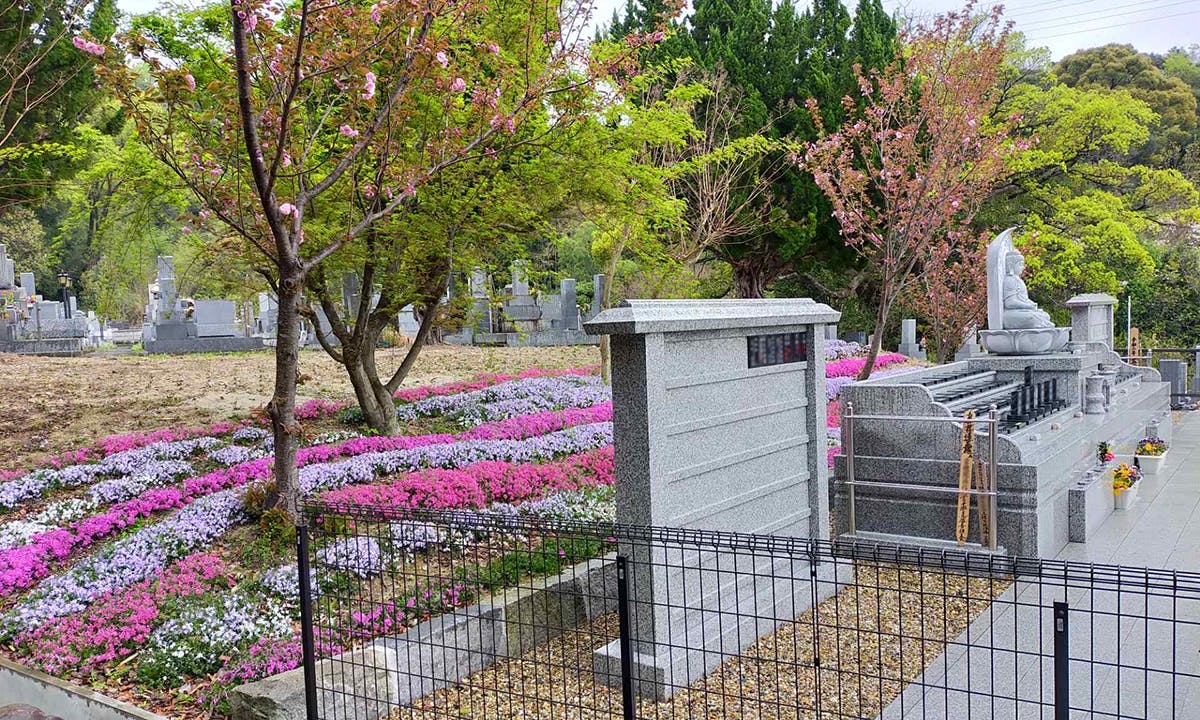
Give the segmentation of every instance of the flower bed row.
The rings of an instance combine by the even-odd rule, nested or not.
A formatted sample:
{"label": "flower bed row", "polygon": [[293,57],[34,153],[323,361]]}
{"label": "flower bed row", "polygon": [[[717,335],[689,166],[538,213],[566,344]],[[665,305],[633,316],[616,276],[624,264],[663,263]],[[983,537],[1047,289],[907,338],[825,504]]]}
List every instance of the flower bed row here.
{"label": "flower bed row", "polygon": [[[177,681],[189,668],[215,672],[222,654],[238,651],[221,672],[226,683],[242,682],[294,667],[299,661],[298,646],[292,647],[292,623],[280,624],[279,602],[294,607],[297,598],[295,564],[281,568],[283,584],[274,570],[219,597],[203,597],[196,606],[187,599],[229,589],[234,583],[222,560],[207,553],[199,553],[171,563],[153,577],[106,593],[84,611],[60,617],[17,635],[15,646],[38,667],[56,674],[70,669],[85,674],[112,660],[124,658],[148,643],[149,659],[142,659],[139,676]],[[587,519],[612,518],[611,493],[599,495],[578,490],[608,486],[613,482],[613,450],[610,445],[540,465],[485,460],[460,469],[419,471],[364,488],[345,488],[325,494],[325,500],[387,499],[391,504],[411,508],[476,508],[480,517],[525,515]],[[384,571],[379,544],[370,538],[353,538],[321,550],[331,568],[363,578]],[[410,555],[424,550],[449,547],[446,533],[415,523],[396,523],[395,542],[388,557]],[[250,608],[261,605],[256,592],[275,608],[252,623]],[[519,504],[500,503],[484,508],[488,501],[527,499]],[[476,492],[459,491],[470,478]],[[452,607],[458,601],[452,592],[447,598]],[[458,488],[447,493],[438,489],[450,486]],[[457,546],[480,539],[464,538]]]}
{"label": "flower bed row", "polygon": [[[28,630],[54,618],[81,611],[97,597],[147,578],[174,560],[203,547],[244,519],[244,484],[198,498],[167,519],[137,531],[117,541],[58,575],[44,580],[0,619],[0,631],[7,635]],[[355,483],[367,483],[379,476],[431,467],[450,469],[485,460],[503,460],[511,462],[534,462],[611,445],[611,423],[599,423],[572,427],[546,435],[519,440],[474,440],[365,454],[346,460],[302,468],[300,475],[301,490],[306,495]]]}
{"label": "flower bed row", "polygon": [[126,477],[157,472],[155,466],[163,461],[184,459],[198,452],[210,450],[222,444],[220,440],[209,436],[183,440],[164,440],[133,449],[120,451],[110,455],[97,462],[77,464],[33,471],[15,479],[0,483],[0,511],[9,511],[15,509],[23,502],[40,497],[56,490],[84,486],[108,476]]}
{"label": "flower bed row", "polygon": [[[494,444],[529,440],[527,452],[531,457],[544,457],[548,447],[552,455],[556,438],[548,433],[580,425],[593,425],[611,420],[611,402],[594,407],[545,412],[484,425],[457,435],[435,435],[357,438],[334,445],[302,449],[298,454],[302,492],[354,482],[354,478],[373,477],[377,466],[393,471],[421,466],[448,467],[465,462],[464,458],[485,458],[500,450]],[[73,523],[69,528],[57,529],[31,536],[28,543],[0,551],[0,598],[29,587],[51,573],[52,564],[157,512],[182,507],[212,493],[270,477],[272,458],[264,458],[186,480],[177,487],[152,489],[131,500],[118,503],[105,512]],[[348,456],[352,461],[325,462]]]}

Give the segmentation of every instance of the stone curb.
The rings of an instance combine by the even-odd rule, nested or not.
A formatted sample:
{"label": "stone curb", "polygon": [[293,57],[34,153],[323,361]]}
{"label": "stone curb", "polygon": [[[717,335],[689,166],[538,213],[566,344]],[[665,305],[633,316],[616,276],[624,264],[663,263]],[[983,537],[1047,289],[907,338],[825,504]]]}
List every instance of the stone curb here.
{"label": "stone curb", "polygon": [[[453,684],[508,657],[523,654],[599,616],[616,611],[616,574],[615,553],[570,567],[557,576],[536,579],[487,598],[482,603],[423,622],[401,635],[377,638],[372,644],[317,663],[318,707],[337,707],[349,717],[371,720],[385,717],[398,707]],[[305,703],[302,667],[237,687],[229,694],[232,720],[305,720]]]}
{"label": "stone curb", "polygon": [[167,720],[164,717],[88,689],[59,679],[0,657],[0,698],[4,703],[27,704],[39,708],[48,715],[58,716],[67,720],[83,719],[92,720]]}

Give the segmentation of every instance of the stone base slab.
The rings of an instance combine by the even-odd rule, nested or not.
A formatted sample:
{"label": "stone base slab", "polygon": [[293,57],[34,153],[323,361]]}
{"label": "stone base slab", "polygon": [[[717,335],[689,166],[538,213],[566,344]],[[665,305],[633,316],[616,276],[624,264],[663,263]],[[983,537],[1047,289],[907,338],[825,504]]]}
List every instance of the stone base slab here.
{"label": "stone base slab", "polygon": [[255,337],[190,337],[182,339],[161,339],[151,340],[144,343],[144,350],[149,353],[160,354],[210,353],[239,352],[254,351],[266,349],[263,338]]}

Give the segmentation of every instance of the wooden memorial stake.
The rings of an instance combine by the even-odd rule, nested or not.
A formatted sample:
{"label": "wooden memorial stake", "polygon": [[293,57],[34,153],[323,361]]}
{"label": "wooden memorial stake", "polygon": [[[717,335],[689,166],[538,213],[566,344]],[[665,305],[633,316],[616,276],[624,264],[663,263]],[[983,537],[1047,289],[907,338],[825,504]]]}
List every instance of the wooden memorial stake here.
{"label": "wooden memorial stake", "polygon": [[[990,535],[990,502],[987,496],[979,495],[976,504],[981,545],[987,548]],[[990,486],[990,476],[986,471],[986,467],[982,459],[975,459],[974,472],[975,488],[983,493],[992,490]]]}
{"label": "wooden memorial stake", "polygon": [[964,415],[965,421],[963,425],[960,462],[959,493],[957,506],[956,533],[957,542],[961,545],[966,542],[969,532],[969,519],[971,496],[969,492],[972,486],[972,472],[974,465],[974,423],[970,421],[975,418],[974,410],[968,410]]}
{"label": "wooden memorial stake", "polygon": [[1130,346],[1129,351],[1130,353],[1129,364],[1139,366],[1142,364],[1141,357],[1143,353],[1142,345],[1140,339],[1140,330],[1136,327],[1130,328]]}

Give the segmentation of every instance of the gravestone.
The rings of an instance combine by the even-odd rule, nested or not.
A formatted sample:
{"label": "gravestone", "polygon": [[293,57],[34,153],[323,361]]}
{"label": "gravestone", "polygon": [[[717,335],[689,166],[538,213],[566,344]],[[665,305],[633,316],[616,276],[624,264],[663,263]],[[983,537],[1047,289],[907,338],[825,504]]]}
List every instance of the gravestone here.
{"label": "gravestone", "polygon": [[915,319],[903,319],[901,322],[901,339],[898,352],[910,358],[922,360],[926,359],[926,352],[920,345],[917,338],[917,327]]}
{"label": "gravestone", "polygon": [[157,318],[160,323],[165,320],[178,319],[174,317],[177,301],[173,256],[160,256],[156,258],[157,270],[156,274],[158,290],[157,298],[158,312]]}
{"label": "gravestone", "polygon": [[1165,359],[1159,360],[1158,369],[1164,382],[1170,383],[1171,405],[1174,409],[1183,406],[1187,399],[1181,396],[1187,393],[1187,365],[1186,361],[1175,359]]}
{"label": "gravestone", "polygon": [[6,290],[13,287],[16,279],[15,274],[15,264],[14,260],[7,257],[7,250],[4,244],[0,242],[0,289]]}
{"label": "gravestone", "polygon": [[21,272],[19,278],[20,285],[26,296],[31,297],[36,296],[36,286],[34,273],[30,272]]}
{"label": "gravestone", "polygon": [[560,282],[561,329],[571,331],[580,330],[576,283],[575,278],[564,278]]}
{"label": "gravestone", "polygon": [[361,299],[362,289],[361,281],[357,273],[345,273],[342,278],[343,282],[342,292],[343,306],[347,317],[351,319],[356,318],[359,311]]}
{"label": "gravestone", "polygon": [[265,337],[275,337],[276,331],[278,312],[278,306],[276,298],[272,294],[265,292],[260,292],[258,296],[258,333]]}
{"label": "gravestone", "polygon": [[965,360],[982,355],[983,351],[977,340],[978,330],[972,326],[964,338],[963,342],[957,350],[954,357],[955,362]]}
{"label": "gravestone", "polygon": [[836,324],[825,325],[825,334],[826,340],[836,340],[838,337],[838,329]]}
{"label": "gravestone", "polygon": [[419,331],[420,325],[414,314],[414,306],[410,304],[401,309],[398,315],[398,327],[401,334],[409,338],[414,338]]}
{"label": "gravestone", "polygon": [[193,320],[196,325],[197,337],[230,337],[238,335],[236,315],[236,305],[233,301],[225,300],[197,300],[194,304]]}
{"label": "gravestone", "polygon": [[[840,313],[807,299],[771,300],[631,300],[585,323],[586,332],[611,336],[618,523],[761,533],[795,537],[828,538],[824,325],[837,321]],[[687,570],[680,569],[679,548],[627,542],[618,550],[631,559],[636,690],[644,696],[664,697],[684,688],[782,622],[789,622],[811,605],[811,587],[799,591],[792,578],[809,577],[808,564],[794,557],[757,559],[754,576],[728,573],[735,558],[715,551],[687,550]],[[595,654],[602,678],[620,662],[619,642],[615,641]],[[743,612],[750,602],[756,603],[754,617]],[[741,616],[728,614],[739,605],[744,609]]]}

